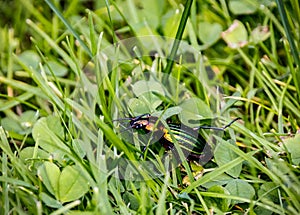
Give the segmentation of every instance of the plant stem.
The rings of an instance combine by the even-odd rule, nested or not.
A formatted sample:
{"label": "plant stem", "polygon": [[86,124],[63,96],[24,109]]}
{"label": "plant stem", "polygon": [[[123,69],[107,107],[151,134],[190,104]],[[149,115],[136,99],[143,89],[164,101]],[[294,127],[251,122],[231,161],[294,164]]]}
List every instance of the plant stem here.
{"label": "plant stem", "polygon": [[167,60],[167,65],[164,71],[164,73],[170,74],[173,66],[175,57],[182,38],[183,33],[187,22],[188,17],[190,13],[191,5],[192,7],[193,0],[187,0],[185,6],[180,22],[175,38],[172,48],[171,52]]}
{"label": "plant stem", "polygon": [[300,63],[299,54],[293,39],[291,28],[288,22],[288,20],[284,5],[282,1],[283,0],[276,0],[277,6],[278,4],[278,9],[286,35],[288,41],[291,49],[291,52],[294,58],[294,61],[296,65],[296,69],[291,71],[294,82],[297,91],[298,97],[299,102],[300,100],[300,69],[299,71]]}

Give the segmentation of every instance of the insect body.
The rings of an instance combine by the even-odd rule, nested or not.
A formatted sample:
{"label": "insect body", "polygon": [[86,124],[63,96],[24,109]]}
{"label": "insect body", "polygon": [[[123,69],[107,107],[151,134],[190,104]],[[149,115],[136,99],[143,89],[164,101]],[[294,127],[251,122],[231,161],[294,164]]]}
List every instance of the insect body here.
{"label": "insect body", "polygon": [[[196,128],[192,128],[182,124],[166,123],[164,124],[158,117],[152,116],[149,114],[144,114],[142,115],[130,118],[118,119],[121,120],[129,120],[129,126],[126,130],[131,128],[144,133],[148,134],[150,133],[152,138],[152,142],[159,142],[167,151],[171,151],[175,158],[179,159],[179,154],[175,147],[175,143],[179,143],[178,144],[185,157],[189,161],[196,161],[199,163],[205,162],[212,157],[210,144],[206,144],[206,141],[200,133],[199,129],[206,129],[223,130],[229,126],[239,118],[234,120],[223,128],[204,126]],[[145,151],[147,146],[142,150]]]}

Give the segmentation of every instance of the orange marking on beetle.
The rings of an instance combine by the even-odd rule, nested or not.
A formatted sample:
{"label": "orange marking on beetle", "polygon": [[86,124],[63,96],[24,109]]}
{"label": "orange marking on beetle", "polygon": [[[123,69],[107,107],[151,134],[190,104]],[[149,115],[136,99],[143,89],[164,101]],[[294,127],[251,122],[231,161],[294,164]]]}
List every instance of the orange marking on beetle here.
{"label": "orange marking on beetle", "polygon": [[149,131],[154,131],[158,129],[154,129],[153,130],[154,126],[152,123],[148,123],[145,128],[145,129]]}
{"label": "orange marking on beetle", "polygon": [[164,134],[164,138],[170,142],[172,142],[172,138],[167,129],[164,128],[163,130]]}

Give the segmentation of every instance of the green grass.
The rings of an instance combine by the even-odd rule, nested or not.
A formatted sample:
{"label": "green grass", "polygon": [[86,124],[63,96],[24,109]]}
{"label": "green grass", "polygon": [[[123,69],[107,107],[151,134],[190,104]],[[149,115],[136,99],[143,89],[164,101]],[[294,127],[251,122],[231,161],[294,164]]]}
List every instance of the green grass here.
{"label": "green grass", "polygon": [[[222,214],[226,213],[245,214],[296,214],[300,211],[299,144],[300,89],[298,49],[299,45],[299,3],[295,0],[289,2],[275,1],[194,1],[191,5],[188,20],[184,10],[193,1],[100,1],[96,3],[89,1],[43,1],[16,0],[0,2],[0,10],[4,15],[0,22],[0,39],[3,44],[0,48],[0,169],[0,214]],[[191,120],[216,121],[217,126],[223,126],[236,117],[242,118],[223,133],[209,132],[204,134],[214,138],[214,157],[202,167],[186,162],[169,170],[170,158],[160,159],[166,153],[160,145],[148,150],[146,161],[140,155],[141,137],[136,133],[122,132],[122,123],[111,121],[121,117],[138,115],[148,113],[166,118],[178,115],[177,120],[192,127]],[[174,45],[174,37],[183,41]],[[179,44],[176,57],[171,49],[175,50]],[[175,149],[179,148],[175,141]]]}

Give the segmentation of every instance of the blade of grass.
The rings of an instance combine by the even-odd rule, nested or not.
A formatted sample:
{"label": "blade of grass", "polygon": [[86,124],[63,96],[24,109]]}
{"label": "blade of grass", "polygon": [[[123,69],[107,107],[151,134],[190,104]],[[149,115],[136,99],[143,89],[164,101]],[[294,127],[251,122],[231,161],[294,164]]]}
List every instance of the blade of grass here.
{"label": "blade of grass", "polygon": [[92,52],[90,50],[80,37],[78,33],[74,30],[70,23],[65,19],[63,15],[50,0],[45,0],[45,1],[48,5],[59,18],[69,30],[78,41],[86,52],[92,59],[93,55]]}
{"label": "blade of grass", "polygon": [[163,187],[162,188],[161,194],[158,202],[158,206],[156,212],[157,215],[161,214],[165,214],[167,213],[166,210],[166,205],[165,203],[167,195],[167,188],[168,182],[170,178],[169,174],[166,174]]}
{"label": "blade of grass", "polygon": [[[27,93],[31,93],[44,99],[47,99],[47,96],[42,92],[41,91],[38,87],[34,87],[30,85],[23,82],[14,80],[8,79],[4,77],[0,77],[0,83],[6,84],[13,87],[14,88],[23,90],[27,92]],[[2,109],[2,106],[1,107]]]}
{"label": "blade of grass", "polygon": [[90,46],[93,56],[95,56],[97,51],[97,44],[96,35],[95,28],[92,15],[90,11],[88,13],[89,28],[90,30],[90,40],[91,48]]}
{"label": "blade of grass", "polygon": [[[295,207],[299,210],[300,208],[300,204],[298,200],[296,199],[299,199],[299,194],[296,194],[291,187],[290,183],[291,185],[290,179],[287,179],[286,174],[292,171],[283,163],[286,166],[280,169],[280,166],[283,162],[280,163],[280,159],[275,156],[276,152],[272,152],[272,150],[266,145],[268,144],[264,144],[268,150],[270,154],[274,153],[274,156],[272,156],[272,162],[274,162],[274,166],[277,165],[275,166],[279,169],[270,169],[262,164],[261,162],[251,155],[251,153],[245,153],[241,150],[232,146],[222,139],[215,137],[220,140],[219,141],[223,142],[220,144],[226,144],[230,150],[234,151],[234,152],[241,157],[238,158],[241,158],[248,162],[253,166],[257,168],[262,172],[269,176],[272,181],[277,184],[286,192],[290,199],[290,200]],[[252,137],[256,139],[261,143],[266,143],[269,141],[264,140],[257,136],[258,135],[253,134]],[[296,181],[292,183],[295,184],[299,183],[299,180]],[[284,172],[283,169],[287,171],[289,172]],[[276,150],[280,152],[280,149]],[[298,188],[294,189],[298,191]]]}
{"label": "blade of grass", "polygon": [[23,1],[19,1],[26,9],[27,10],[34,15],[34,16],[39,22],[43,23],[43,26],[44,24],[46,28],[51,28],[52,25],[50,20],[49,20],[43,16],[44,15],[40,13],[41,11],[37,9],[37,7],[33,5],[33,2],[29,0],[25,0]]}
{"label": "blade of grass", "polygon": [[[36,185],[36,179],[33,175],[29,174],[25,174],[28,173],[27,170],[27,169],[21,160],[17,158],[14,152],[13,152],[6,136],[5,130],[1,127],[0,128],[0,147],[3,152],[8,156],[10,161],[13,165],[17,172],[19,172],[22,177],[23,181],[28,181],[30,180],[34,182]],[[27,184],[27,186],[31,186],[25,182],[24,183],[25,184]],[[19,180],[17,180],[19,183],[23,183],[24,182],[19,182]]]}
{"label": "blade of grass", "polygon": [[296,66],[296,67],[295,71],[291,70],[296,90],[297,88],[298,101],[300,101],[300,69],[299,71],[300,65],[300,60],[298,50],[294,42],[294,38],[292,34],[291,28],[289,24],[287,14],[285,9],[284,4],[282,0],[276,0],[277,6],[278,4],[278,9],[282,22],[285,32],[287,39],[289,43],[290,47]]}
{"label": "blade of grass", "polygon": [[[8,214],[9,212],[9,199],[8,194],[9,190],[8,188],[8,184],[6,180],[3,180],[2,187],[2,192],[1,190],[2,196],[2,200],[3,214]],[[3,151],[2,156],[2,166],[1,170],[2,176],[0,178],[0,182],[1,180],[1,179],[7,177],[7,173],[9,169],[8,167],[7,156]]]}
{"label": "blade of grass", "polygon": [[185,6],[180,22],[175,38],[171,51],[170,55],[168,57],[167,61],[167,65],[163,72],[169,74],[170,74],[173,66],[175,57],[181,41],[184,31],[190,12],[193,1],[194,0],[187,0]]}
{"label": "blade of grass", "polygon": [[278,211],[282,211],[284,209],[279,206],[271,202],[267,202],[270,204],[268,204],[265,202],[261,203],[263,202],[254,201],[250,199],[244,198],[237,196],[223,194],[219,193],[207,192],[201,192],[201,195],[208,197],[219,198],[225,199],[238,200],[249,203],[252,203],[258,206],[265,208],[274,212],[274,213],[278,213]]}
{"label": "blade of grass", "polygon": [[0,94],[0,98],[1,97],[7,98],[8,101],[4,102],[5,103],[0,102],[0,111],[3,111],[14,107],[19,104],[22,104],[27,105],[27,106],[32,108],[33,109],[38,110],[38,107],[37,107],[31,103],[30,102],[26,102],[26,100],[28,100],[34,96],[35,95],[29,92],[26,92],[20,95],[15,97],[11,97],[6,95]]}
{"label": "blade of grass", "polygon": [[69,210],[79,205],[81,202],[80,200],[76,200],[72,202],[67,204],[55,211],[50,214],[52,215],[58,215],[67,213]]}
{"label": "blade of grass", "polygon": [[109,0],[105,0],[105,4],[107,9],[108,17],[109,17],[110,29],[112,33],[113,39],[113,40],[114,45],[117,41],[117,38],[114,30],[114,26],[112,20],[111,12],[110,9],[110,5],[108,1]]}
{"label": "blade of grass", "polygon": [[[200,178],[199,180],[192,182],[190,186],[182,190],[181,193],[185,193],[183,192],[189,193],[193,190],[196,189],[203,184],[204,184],[210,181],[214,178],[222,174],[230,169],[231,169],[237,165],[238,165],[244,161],[244,158],[239,157],[235,159],[226,164],[212,172],[209,173]],[[252,151],[247,154],[249,156],[253,156],[257,151]]]}
{"label": "blade of grass", "polygon": [[34,23],[31,20],[27,19],[26,21],[29,26],[33,28],[33,30],[46,40],[53,49],[63,58],[70,67],[72,71],[76,72],[77,70],[76,66],[72,60],[66,52],[48,35],[43,31]]}

